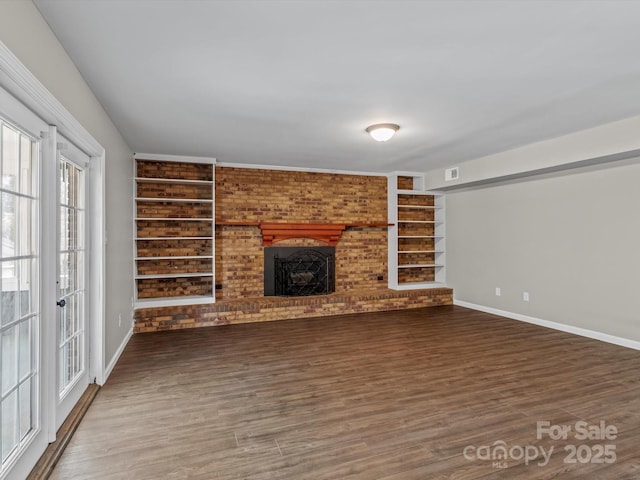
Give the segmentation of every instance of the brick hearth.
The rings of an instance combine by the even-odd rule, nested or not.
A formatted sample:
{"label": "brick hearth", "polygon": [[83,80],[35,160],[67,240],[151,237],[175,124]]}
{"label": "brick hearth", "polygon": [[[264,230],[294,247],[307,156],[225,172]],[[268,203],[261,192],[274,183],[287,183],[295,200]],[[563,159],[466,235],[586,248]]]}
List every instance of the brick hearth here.
{"label": "brick hearth", "polygon": [[135,312],[134,331],[137,333],[220,325],[315,317],[356,313],[387,311],[443,305],[451,305],[453,290],[449,288],[428,289],[401,291],[395,291],[387,289],[355,290],[345,293],[304,297],[259,297],[220,301],[213,304],[140,309]]}

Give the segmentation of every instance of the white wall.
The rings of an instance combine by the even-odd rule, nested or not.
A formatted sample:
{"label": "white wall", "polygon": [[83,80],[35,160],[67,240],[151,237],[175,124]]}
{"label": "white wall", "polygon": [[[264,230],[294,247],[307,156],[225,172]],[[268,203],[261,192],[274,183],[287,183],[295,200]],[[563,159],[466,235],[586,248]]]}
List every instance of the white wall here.
{"label": "white wall", "polygon": [[[580,169],[544,177],[534,177],[507,184],[498,184],[447,194],[446,228],[447,232],[447,283],[454,288],[455,299],[484,306],[596,331],[640,342],[640,158],[603,166]],[[530,302],[523,302],[522,295],[524,291],[530,292]],[[502,287],[502,297],[495,296],[495,287]]]}
{"label": "white wall", "polygon": [[[131,327],[132,311],[131,298],[133,289],[132,266],[132,213],[133,205],[131,185],[132,168],[131,163],[132,152],[46,23],[30,0],[1,0],[0,5],[0,39],[106,150],[106,232],[108,241],[106,249],[106,320],[105,365],[109,364]],[[118,325],[118,315],[122,315],[122,326]]]}
{"label": "white wall", "polygon": [[612,162],[635,157],[640,155],[640,115],[555,138],[531,144],[504,152],[465,161],[457,165],[459,169],[459,178],[453,181],[445,181],[445,168],[435,169],[426,173],[425,178],[426,189],[444,190],[493,181],[497,179],[507,179],[553,171],[560,171],[581,166]]}

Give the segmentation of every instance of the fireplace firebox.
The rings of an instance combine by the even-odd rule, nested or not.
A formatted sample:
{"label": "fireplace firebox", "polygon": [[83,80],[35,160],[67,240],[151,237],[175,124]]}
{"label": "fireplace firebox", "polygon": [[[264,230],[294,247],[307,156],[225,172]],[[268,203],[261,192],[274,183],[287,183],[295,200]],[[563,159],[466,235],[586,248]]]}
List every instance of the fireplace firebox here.
{"label": "fireplace firebox", "polygon": [[264,296],[303,296],[327,294],[335,291],[335,247],[265,247],[264,252]]}

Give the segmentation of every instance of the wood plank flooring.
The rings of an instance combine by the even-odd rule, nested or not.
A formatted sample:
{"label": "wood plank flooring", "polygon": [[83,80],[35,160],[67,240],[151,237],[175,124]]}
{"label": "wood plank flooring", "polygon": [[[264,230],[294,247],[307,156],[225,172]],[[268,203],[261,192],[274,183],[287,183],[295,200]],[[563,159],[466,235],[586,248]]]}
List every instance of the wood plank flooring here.
{"label": "wood plank flooring", "polygon": [[[434,307],[404,311],[214,327],[134,336],[106,385],[102,388],[53,473],[51,479],[171,479],[332,480],[479,479],[640,479],[640,352],[458,307]],[[603,421],[618,428],[617,438],[610,440],[576,440],[575,423],[582,420],[593,426]],[[536,421],[573,428],[567,439],[537,438]],[[509,456],[498,465],[480,458],[483,446],[491,446],[503,441]],[[595,445],[614,444],[616,459],[614,463],[592,463],[603,459]],[[580,461],[567,464],[569,443],[580,449]],[[539,448],[554,449],[545,467]],[[539,457],[526,461],[520,454],[527,448]]]}

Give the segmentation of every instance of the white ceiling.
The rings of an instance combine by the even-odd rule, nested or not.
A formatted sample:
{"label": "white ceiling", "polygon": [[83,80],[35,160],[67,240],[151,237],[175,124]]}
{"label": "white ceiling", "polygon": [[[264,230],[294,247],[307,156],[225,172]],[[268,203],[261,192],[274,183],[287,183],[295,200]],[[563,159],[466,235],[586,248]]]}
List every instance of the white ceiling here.
{"label": "white ceiling", "polygon": [[[134,152],[211,156],[229,162],[381,172],[397,170],[425,171],[640,114],[640,1],[422,1],[380,0],[376,1],[86,0],[33,0]],[[385,144],[372,141],[363,130],[371,123],[394,122],[402,126],[396,137]]]}

